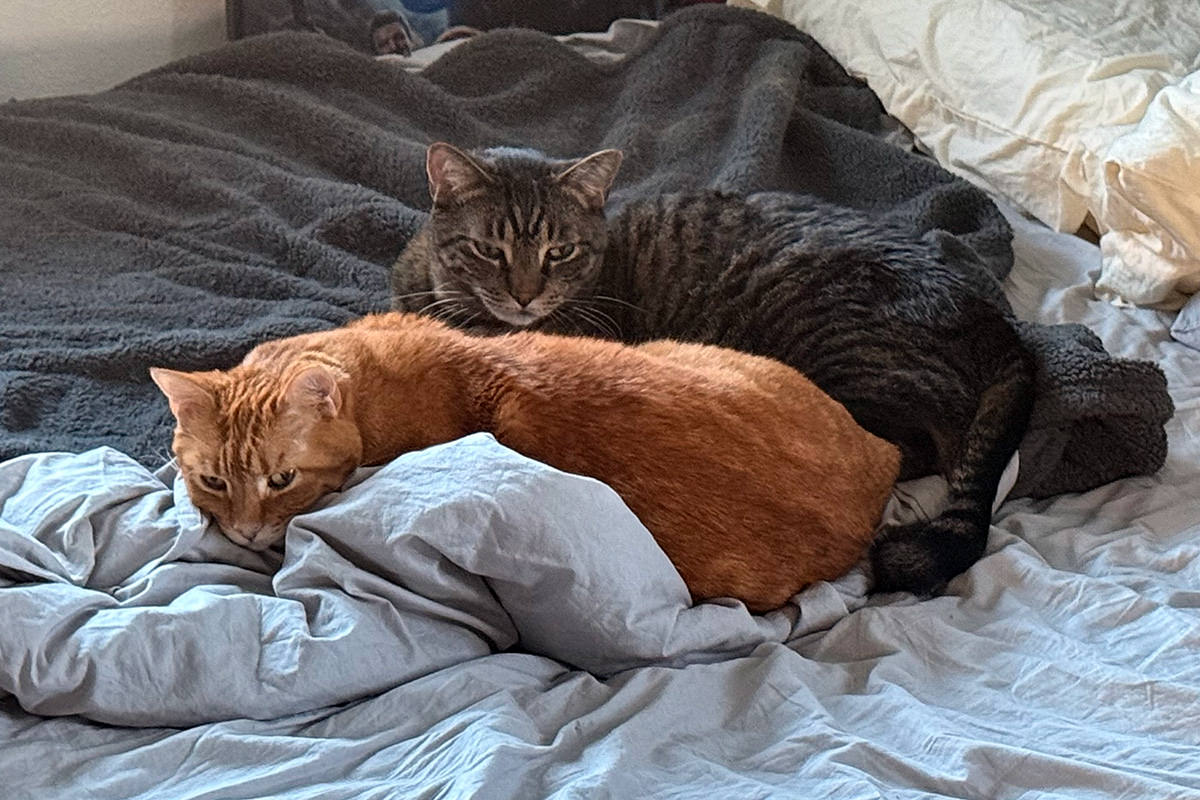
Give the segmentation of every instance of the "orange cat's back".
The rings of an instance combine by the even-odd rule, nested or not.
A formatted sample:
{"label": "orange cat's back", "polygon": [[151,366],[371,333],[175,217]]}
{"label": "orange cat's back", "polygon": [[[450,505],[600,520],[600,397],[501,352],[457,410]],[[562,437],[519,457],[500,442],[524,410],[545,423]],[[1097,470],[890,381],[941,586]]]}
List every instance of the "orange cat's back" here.
{"label": "orange cat's back", "polygon": [[590,340],[520,334],[494,340],[497,350],[521,365],[506,384],[494,427],[499,440],[519,451],[564,470],[595,476],[613,487],[654,534],[697,598],[737,595],[756,611],[776,608],[807,583],[841,576],[865,554],[900,467],[897,448],[860,428],[846,410],[798,372],[778,362],[716,347],[658,341],[635,348]]}
{"label": "orange cat's back", "polygon": [[899,451],[859,427],[844,408],[792,368],[768,359],[704,345],[655,342],[636,347],[598,340],[527,333],[474,338],[428,318],[386,313],[338,329],[265,343],[229,372],[184,374],[160,370],[157,376],[179,419],[175,447],[191,496],[237,542],[262,548],[281,538],[286,521],[342,481],[359,464],[372,464],[477,431],[488,431],[517,451],[560,469],[597,478],[616,490],[652,533],[697,599],[733,595],[757,612],[777,608],[808,583],[840,576],[865,555],[897,474]]}

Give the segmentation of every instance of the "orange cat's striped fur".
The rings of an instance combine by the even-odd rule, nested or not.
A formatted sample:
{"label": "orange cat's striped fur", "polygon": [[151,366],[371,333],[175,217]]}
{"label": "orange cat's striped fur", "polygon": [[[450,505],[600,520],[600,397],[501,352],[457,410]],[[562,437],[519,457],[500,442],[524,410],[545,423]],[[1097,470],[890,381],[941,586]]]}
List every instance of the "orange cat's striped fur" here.
{"label": "orange cat's striped fur", "polygon": [[778,607],[810,581],[837,578],[865,554],[898,471],[897,448],[860,428],[845,409],[796,371],[778,362],[710,346],[661,341],[635,347],[596,340],[531,333],[472,338],[431,319],[396,313],[369,317],[339,329],[264,343],[229,371],[185,373],[155,368],[153,378],[167,396],[178,422],[173,445],[192,500],[234,541],[259,550],[279,540],[289,519],[341,484],[355,468],[479,431],[492,432],[502,444],[557,468],[598,478],[613,487],[651,531],[697,599],[732,595],[757,612]]}

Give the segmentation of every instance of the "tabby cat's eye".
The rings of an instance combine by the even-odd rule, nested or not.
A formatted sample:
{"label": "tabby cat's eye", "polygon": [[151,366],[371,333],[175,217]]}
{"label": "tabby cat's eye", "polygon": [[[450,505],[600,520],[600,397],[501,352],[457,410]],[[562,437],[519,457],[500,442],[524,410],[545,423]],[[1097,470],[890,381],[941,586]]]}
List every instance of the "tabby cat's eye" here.
{"label": "tabby cat's eye", "polygon": [[200,479],[202,484],[207,488],[215,492],[224,492],[226,489],[226,482],[220,477],[209,475],[202,475]]}
{"label": "tabby cat's eye", "polygon": [[292,482],[295,476],[295,469],[274,473],[268,477],[267,483],[270,488],[278,491],[287,488]]}
{"label": "tabby cat's eye", "polygon": [[476,240],[471,240],[470,245],[472,249],[480,258],[491,261],[498,262],[502,261],[504,257],[504,251],[497,247],[488,243]]}
{"label": "tabby cat's eye", "polygon": [[546,250],[546,259],[550,261],[562,261],[570,258],[575,254],[576,248],[573,244],[566,244]]}

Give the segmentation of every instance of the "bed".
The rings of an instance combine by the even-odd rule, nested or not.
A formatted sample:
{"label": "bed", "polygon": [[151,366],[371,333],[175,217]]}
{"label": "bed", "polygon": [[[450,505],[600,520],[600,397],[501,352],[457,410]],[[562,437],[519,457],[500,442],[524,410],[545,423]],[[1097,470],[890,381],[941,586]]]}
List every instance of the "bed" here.
{"label": "bed", "polygon": [[[1100,248],[1035,221],[1011,206],[971,203],[977,192],[906,152],[903,171],[853,178],[905,134],[818,46],[780,23],[742,11],[708,8],[626,31],[636,42],[628,59],[603,46],[590,56],[534,33],[491,33],[430,64],[376,61],[299,33],[245,42],[153,72],[103,95],[12,104],[0,110],[0,246],[7,304],[0,312],[0,499],[0,768],[9,798],[720,797],[1200,798],[1200,354],[1170,337],[1171,312],[1114,306],[1095,297]],[[290,526],[284,552],[250,553],[222,539],[191,506],[166,453],[170,416],[143,374],[150,362],[190,368],[219,367],[266,337],[338,324],[387,303],[386,265],[422,219],[421,142],[451,129],[467,140],[618,143],[632,154],[615,200],[694,182],[840,192],[859,203],[896,191],[885,178],[935,176],[931,190],[957,197],[957,214],[933,227],[978,248],[1011,225],[1012,249],[991,252],[1014,312],[1032,325],[1084,324],[1098,335],[1104,354],[1075,328],[1064,328],[1116,385],[1098,384],[1086,420],[1043,408],[1037,440],[1022,448],[1022,467],[1051,463],[998,507],[985,557],[934,600],[870,594],[863,570],[808,588],[782,610],[756,618],[736,603],[689,604],[681,581],[646,531],[607,486],[534,463],[481,434],[359,472],[348,487]],[[1058,490],[1116,451],[1133,474],[1078,491]],[[523,105],[552,81],[563,81],[572,97],[530,119]],[[589,108],[616,74],[630,75],[616,103]],[[653,60],[669,49],[678,72],[668,84]],[[896,502],[922,504],[926,486],[910,485]],[[650,125],[656,108],[679,126]],[[1097,412],[1126,402],[1127,414]]]}

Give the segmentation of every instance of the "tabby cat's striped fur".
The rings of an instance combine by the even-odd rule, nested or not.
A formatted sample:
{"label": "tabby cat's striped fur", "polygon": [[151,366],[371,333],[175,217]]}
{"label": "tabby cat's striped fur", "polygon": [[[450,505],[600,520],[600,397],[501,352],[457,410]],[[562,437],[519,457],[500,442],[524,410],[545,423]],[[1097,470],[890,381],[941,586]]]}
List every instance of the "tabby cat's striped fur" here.
{"label": "tabby cat's striped fur", "polygon": [[611,150],[574,162],[554,161],[532,151],[500,149],[468,155],[440,143],[430,148],[428,164],[434,208],[428,223],[413,239],[392,269],[396,308],[430,312],[461,325],[489,330],[517,327],[611,337],[633,342],[665,338],[716,344],[778,359],[800,370],[847,408],[862,426],[902,448],[904,478],[940,471],[950,483],[949,505],[933,520],[883,529],[871,552],[876,589],[932,593],[983,555],[999,478],[1024,433],[1032,403],[1033,365],[1006,312],[942,258],[946,244],[805,196],[769,192],[743,197],[708,191],[633,202],[606,224],[602,204],[621,159]]}

